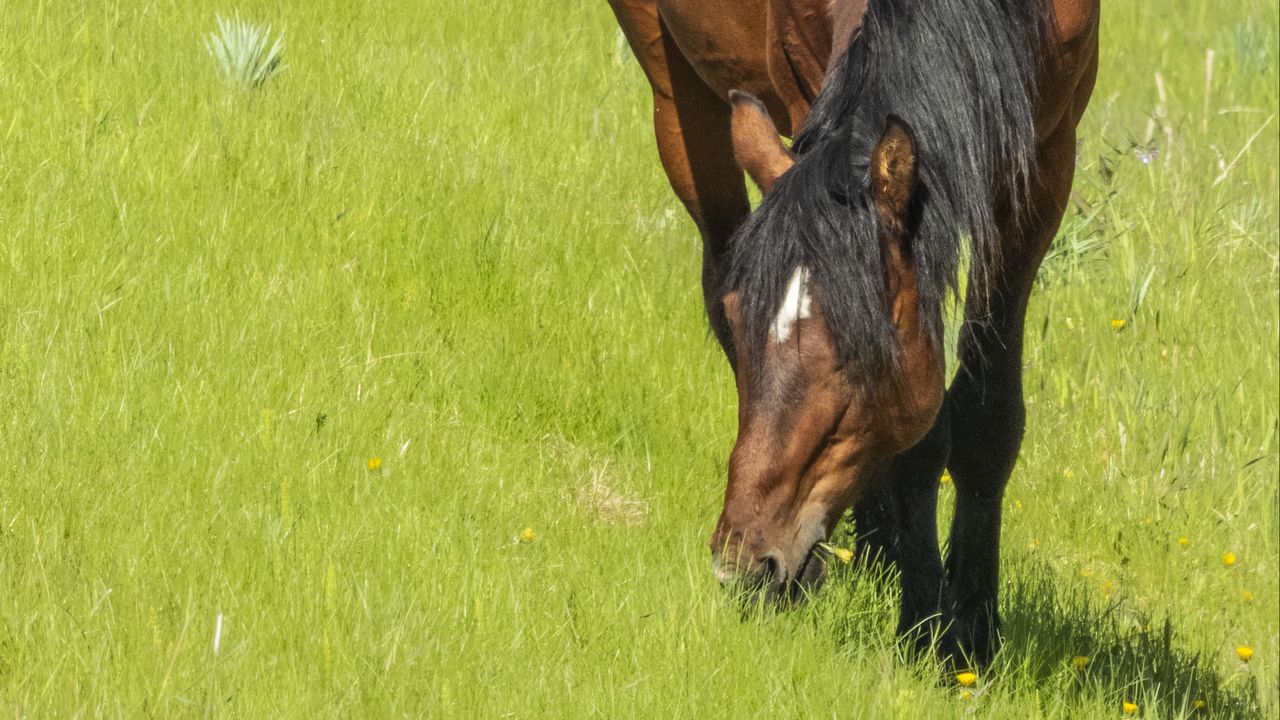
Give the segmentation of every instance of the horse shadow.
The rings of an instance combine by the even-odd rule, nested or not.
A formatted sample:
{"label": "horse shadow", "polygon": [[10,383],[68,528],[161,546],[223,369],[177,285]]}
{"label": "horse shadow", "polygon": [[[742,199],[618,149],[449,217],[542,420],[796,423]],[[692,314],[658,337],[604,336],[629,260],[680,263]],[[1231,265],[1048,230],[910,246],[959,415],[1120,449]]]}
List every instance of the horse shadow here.
{"label": "horse shadow", "polygon": [[1255,678],[1244,666],[1238,673],[1222,674],[1213,659],[1184,648],[1169,618],[1157,621],[1119,601],[1094,601],[1082,588],[1062,589],[1053,571],[1041,565],[1017,568],[1002,602],[1004,645],[997,662],[1016,667],[1039,685],[1057,685],[1162,707],[1164,716],[1259,717],[1263,714]]}
{"label": "horse shadow", "polygon": [[[1222,674],[1213,659],[1186,649],[1170,620],[1154,621],[1120,600],[1097,600],[1080,588],[1064,588],[1057,572],[1043,564],[1026,564],[1009,568],[1001,600],[1002,646],[987,674],[994,677],[1018,675],[1044,691],[1095,699],[1100,697],[1139,704],[1148,718],[1154,709],[1162,717],[1264,717],[1256,676],[1243,663],[1239,672]],[[894,572],[874,562],[859,564],[842,574],[855,585],[894,595]],[[836,622],[831,626],[837,646],[864,645],[878,631],[862,622]],[[903,660],[918,659],[903,649]]]}

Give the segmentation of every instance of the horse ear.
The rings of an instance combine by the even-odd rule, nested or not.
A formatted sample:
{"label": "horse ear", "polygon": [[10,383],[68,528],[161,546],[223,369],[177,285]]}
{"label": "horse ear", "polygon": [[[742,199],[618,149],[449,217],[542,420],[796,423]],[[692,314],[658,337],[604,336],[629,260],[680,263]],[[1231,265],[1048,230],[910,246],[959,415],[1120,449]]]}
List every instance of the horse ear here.
{"label": "horse ear", "polygon": [[795,158],[781,142],[778,132],[765,107],[757,98],[748,93],[734,90],[728,94],[732,109],[731,131],[734,154],[739,165],[765,194],[769,193],[777,179],[795,163]]}
{"label": "horse ear", "polygon": [[739,333],[741,329],[741,308],[740,295],[739,291],[735,290],[725,294],[722,298],[722,305],[725,313],[725,317],[728,324],[731,336],[735,343],[739,342]]}
{"label": "horse ear", "polygon": [[890,115],[872,153],[870,170],[872,196],[878,211],[884,219],[901,223],[905,222],[917,180],[917,144],[911,128],[899,117]]}

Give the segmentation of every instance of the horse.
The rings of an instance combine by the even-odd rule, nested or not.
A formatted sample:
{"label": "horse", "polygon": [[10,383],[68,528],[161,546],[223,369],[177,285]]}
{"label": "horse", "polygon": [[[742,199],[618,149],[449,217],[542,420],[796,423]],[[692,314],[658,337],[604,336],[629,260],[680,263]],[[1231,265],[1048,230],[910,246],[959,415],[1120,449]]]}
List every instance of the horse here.
{"label": "horse", "polygon": [[[799,600],[817,589],[825,578],[825,541],[852,507],[860,551],[897,567],[901,591],[898,632],[910,644],[983,665],[990,661],[999,644],[998,582],[1001,503],[1026,429],[1022,374],[1023,326],[1035,275],[1064,215],[1074,177],[1077,126],[1089,101],[1098,69],[1098,0],[609,0],[616,18],[652,89],[654,126],[662,167],[703,238],[702,284],[709,324],[735,375],[739,426],[730,459],[723,507],[710,541],[715,577],[773,601]],[[944,560],[935,515],[939,478],[945,469],[953,479],[957,500]],[[947,386],[943,343],[945,304],[964,293],[956,351],[958,368]],[[743,171],[763,193],[752,211]]]}

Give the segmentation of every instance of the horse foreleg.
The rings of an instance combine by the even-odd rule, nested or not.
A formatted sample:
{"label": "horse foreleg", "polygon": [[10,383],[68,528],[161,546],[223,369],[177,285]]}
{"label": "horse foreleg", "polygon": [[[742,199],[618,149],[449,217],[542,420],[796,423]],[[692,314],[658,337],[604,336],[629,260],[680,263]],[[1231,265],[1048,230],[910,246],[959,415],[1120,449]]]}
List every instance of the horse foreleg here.
{"label": "horse foreleg", "polygon": [[703,244],[702,281],[705,305],[711,329],[732,363],[730,330],[724,315],[722,279],[732,234],[751,210],[743,173],[734,159],[730,131],[731,107],[702,80],[679,48],[653,2],[614,0],[610,3],[653,89],[655,134],[661,162],[673,190],[698,227]]}
{"label": "horse foreleg", "polygon": [[913,447],[893,459],[868,496],[861,499],[854,509],[859,536],[859,552],[880,556],[883,561],[897,566],[901,591],[899,622],[897,630],[900,637],[922,651],[935,641],[944,655],[952,650],[943,633],[945,619],[940,612],[943,587],[943,570],[939,546],[936,514],[939,476],[946,463],[950,445],[949,412],[944,403],[932,429]]}
{"label": "horse foreleg", "polygon": [[946,609],[953,620],[953,633],[962,650],[980,665],[989,661],[998,644],[999,617],[997,607],[1001,512],[1005,487],[1012,472],[1023,438],[1026,416],[1022,388],[1023,329],[1028,299],[1038,267],[1058,228],[1069,197],[1074,169],[1075,138],[1073,121],[1040,145],[1037,158],[1041,168],[1030,208],[1022,221],[1010,224],[1014,230],[1005,233],[1001,259],[984,290],[971,283],[958,345],[959,368],[947,395],[951,416],[951,452],[948,464],[956,488],[956,504],[945,565],[946,583]]}
{"label": "horse foreleg", "polygon": [[702,284],[705,306],[711,329],[731,363],[735,356],[723,305],[723,276],[728,260],[731,237],[750,209],[743,173],[734,159],[730,133],[730,107],[703,84],[682,56],[671,57],[675,44],[667,39],[671,92],[670,96],[654,93],[654,120],[656,137],[662,163],[673,190],[696,223],[702,239]]}

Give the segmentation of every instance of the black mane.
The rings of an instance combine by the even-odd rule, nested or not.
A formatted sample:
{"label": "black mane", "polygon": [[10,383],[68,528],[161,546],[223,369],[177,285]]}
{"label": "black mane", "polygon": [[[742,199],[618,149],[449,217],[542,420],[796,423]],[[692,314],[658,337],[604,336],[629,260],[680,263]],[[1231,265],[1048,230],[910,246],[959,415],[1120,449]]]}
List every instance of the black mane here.
{"label": "black mane", "polygon": [[763,347],[795,267],[808,266],[810,289],[819,300],[836,341],[837,350],[858,383],[882,379],[897,361],[898,341],[890,320],[876,216],[871,203],[868,169],[872,150],[890,114],[900,117],[913,129],[918,148],[918,182],[909,250],[918,275],[920,308],[934,343],[941,343],[943,302],[956,292],[962,234],[970,237],[972,276],[980,283],[999,254],[994,212],[998,204],[1020,212],[1033,172],[1035,80],[1049,11],[1046,0],[870,0],[861,28],[826,82],[792,148],[800,157],[735,235],[726,290],[739,290],[749,356]]}

